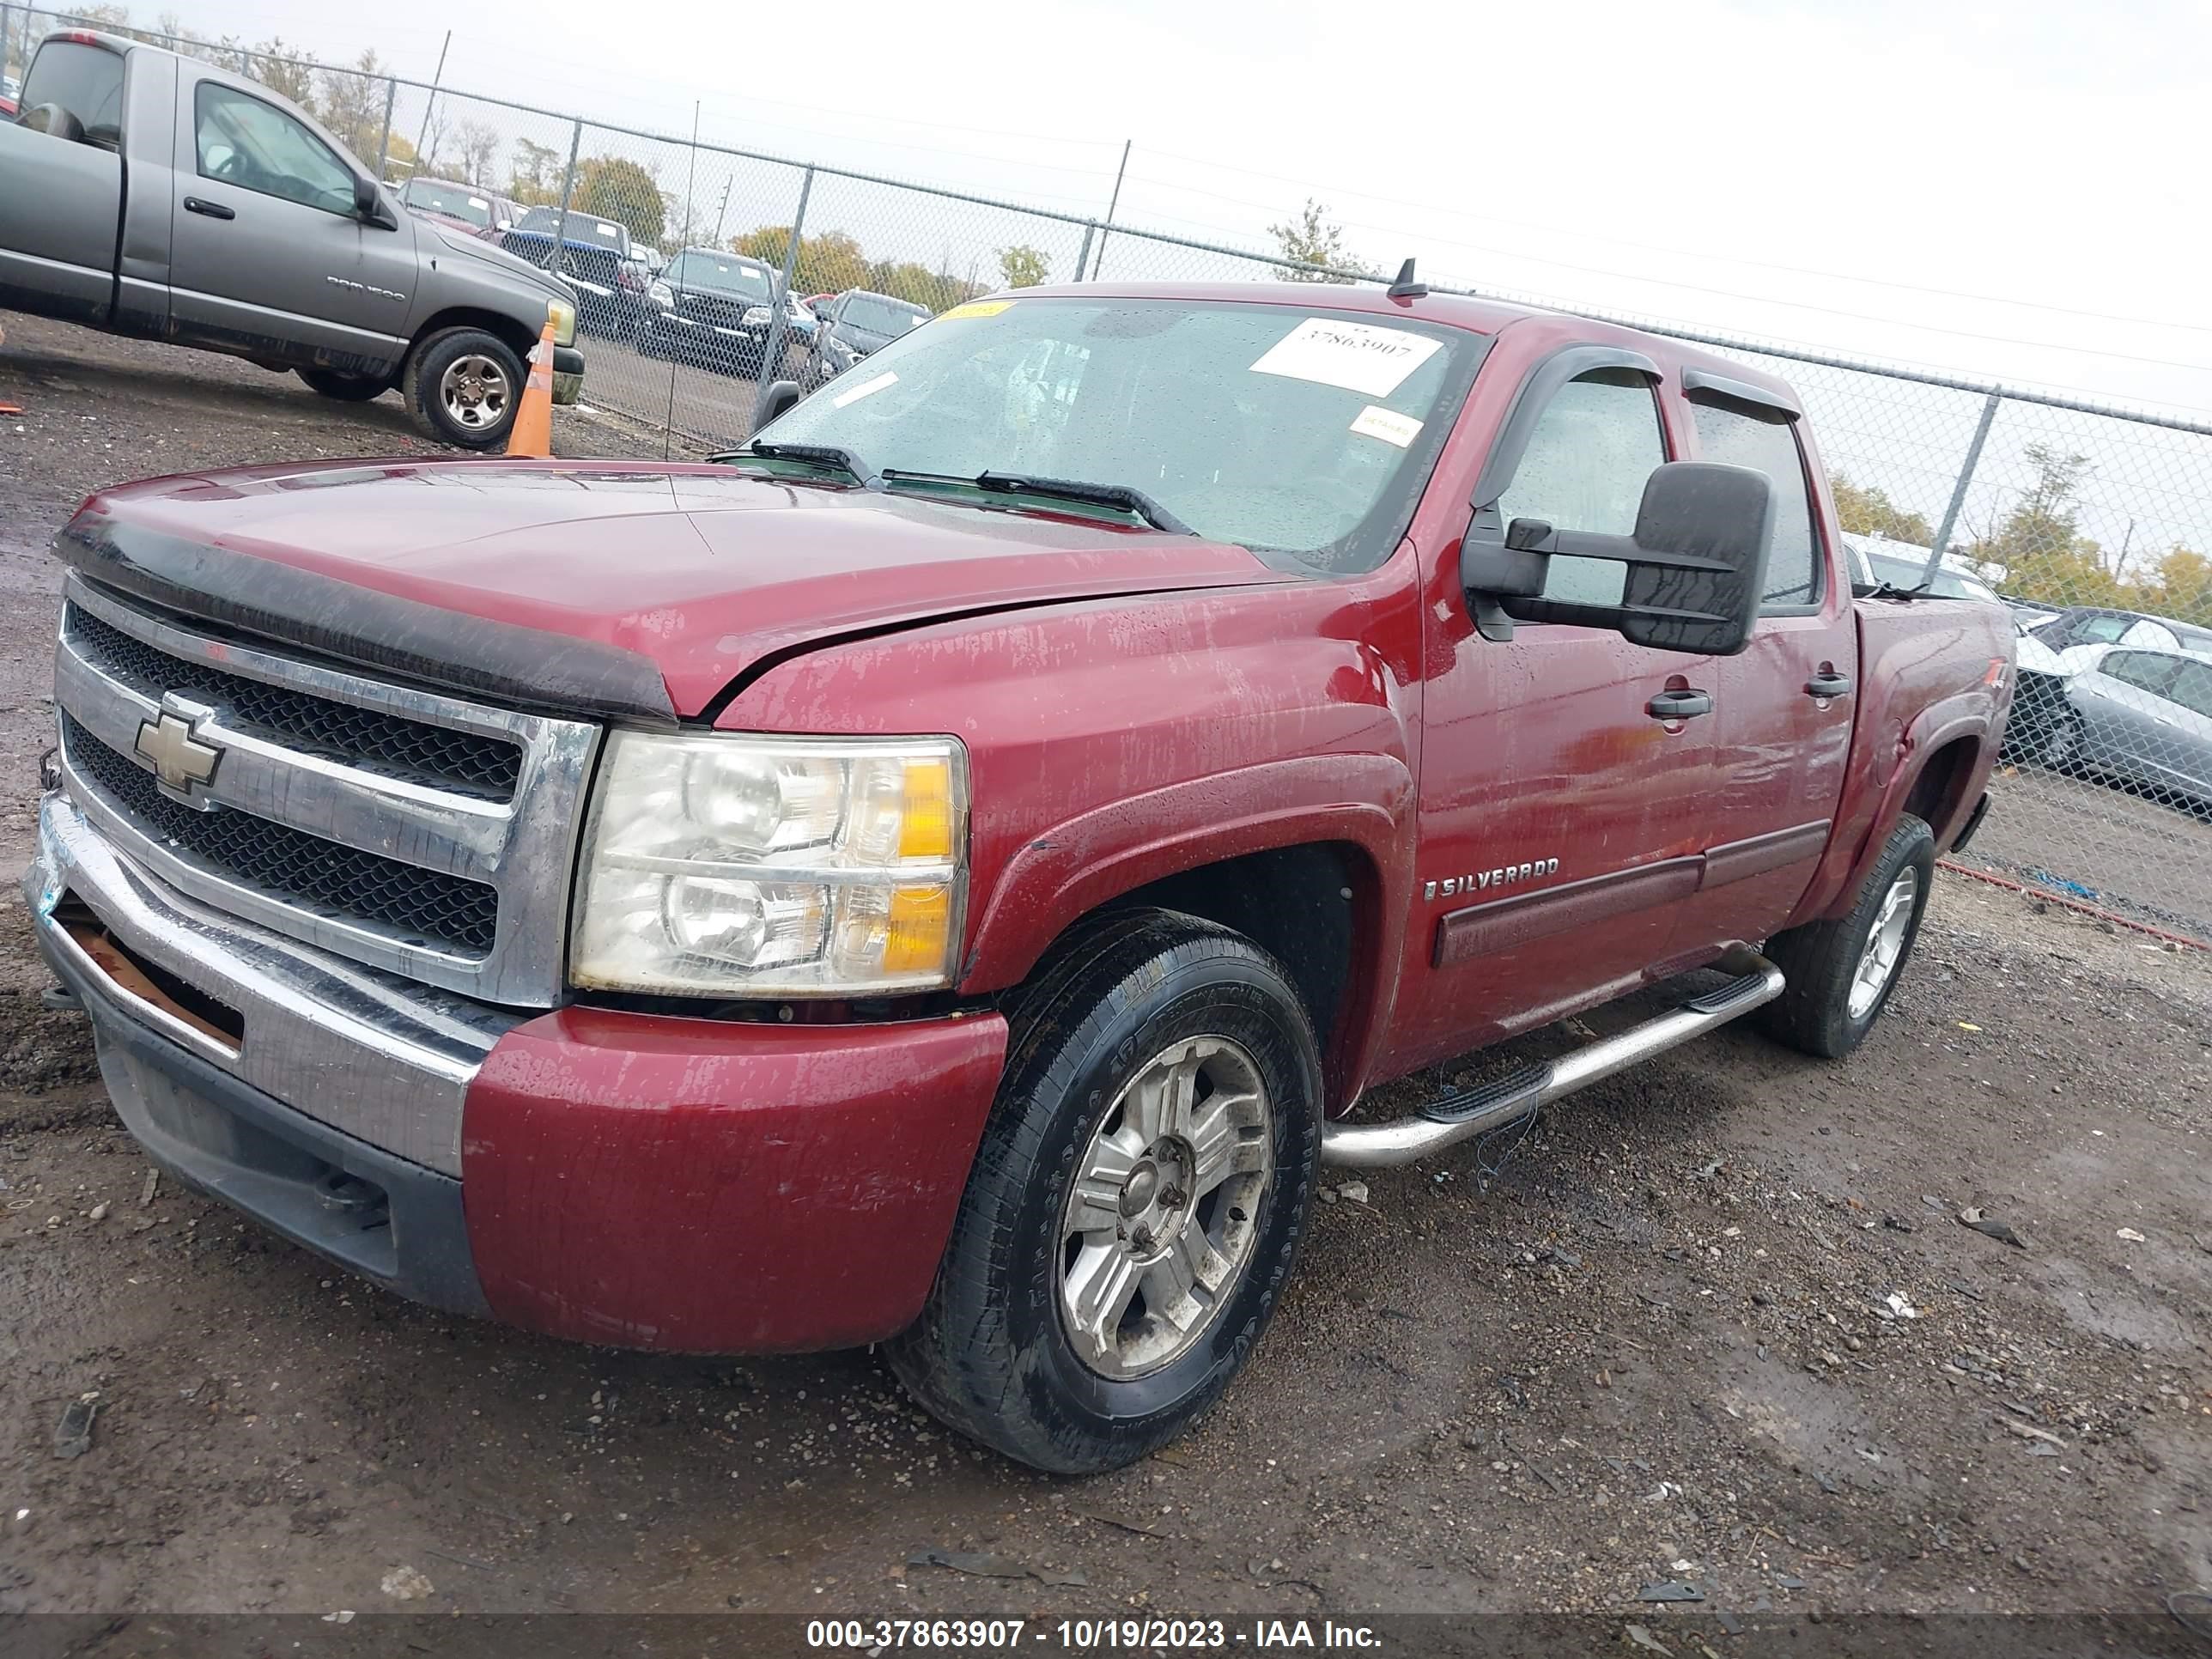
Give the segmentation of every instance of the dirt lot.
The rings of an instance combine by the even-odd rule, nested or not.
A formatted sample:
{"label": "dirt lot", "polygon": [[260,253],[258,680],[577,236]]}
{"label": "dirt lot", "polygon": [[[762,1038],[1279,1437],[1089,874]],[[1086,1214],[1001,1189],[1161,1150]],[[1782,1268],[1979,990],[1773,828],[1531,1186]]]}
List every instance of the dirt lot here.
{"label": "dirt lot", "polygon": [[[1139,1468],[1087,1482],[1036,1478],[949,1438],[903,1401],[869,1354],[739,1362],[645,1357],[562,1345],[403,1305],[166,1185],[143,1202],[148,1166],[109,1115],[76,1016],[45,1013],[12,875],[24,851],[56,580],[40,548],[81,495],[107,480],[216,462],[417,448],[394,400],[344,409],[254,369],[7,319],[0,395],[27,411],[0,422],[0,764],[9,781],[0,815],[0,1295],[10,1339],[0,1372],[0,1612],[710,1611],[909,1614],[1570,1610],[1640,1619],[1663,1637],[1674,1613],[1637,1600],[1647,1586],[1683,1582],[1731,1612],[2158,1611],[2166,1594],[2212,1583],[2212,1232],[2205,1169],[2212,1083],[2212,960],[1949,877],[1887,1021],[1850,1063],[1818,1066],[1735,1030],[1584,1095],[1525,1138],[1376,1177],[1324,1207],[1297,1281],[1250,1372],[1198,1433]],[[626,428],[562,416],[562,453],[659,453]],[[91,1450],[58,1459],[55,1431],[69,1402],[97,1391]],[[929,1550],[986,1553],[988,1575],[908,1561]],[[1959,1224],[1970,1204],[2018,1230],[2019,1249]],[[1386,1091],[1380,1110],[1466,1069],[1449,1066]],[[1516,1046],[1522,1057],[1576,1040],[1553,1030]]]}

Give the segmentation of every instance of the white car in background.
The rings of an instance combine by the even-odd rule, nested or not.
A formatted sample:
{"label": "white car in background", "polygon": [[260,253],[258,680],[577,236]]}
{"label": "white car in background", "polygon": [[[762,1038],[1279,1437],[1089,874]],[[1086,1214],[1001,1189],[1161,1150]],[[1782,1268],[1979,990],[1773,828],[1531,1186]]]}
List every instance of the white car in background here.
{"label": "white car in background", "polygon": [[2002,605],[2002,598],[1978,574],[1972,562],[1954,555],[1946,555],[1931,579],[1925,576],[1930,549],[1879,537],[1845,532],[1841,536],[1856,581],[1866,585],[1884,584],[1904,592],[1924,589],[1932,597],[1972,599]]}

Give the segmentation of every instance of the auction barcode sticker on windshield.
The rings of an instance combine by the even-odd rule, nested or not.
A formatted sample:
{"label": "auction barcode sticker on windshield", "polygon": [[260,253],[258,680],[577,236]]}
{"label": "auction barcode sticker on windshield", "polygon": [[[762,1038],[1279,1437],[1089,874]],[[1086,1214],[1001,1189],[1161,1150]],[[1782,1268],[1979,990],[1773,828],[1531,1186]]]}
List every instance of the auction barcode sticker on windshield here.
{"label": "auction barcode sticker on windshield", "polygon": [[1251,365],[1251,372],[1275,374],[1337,386],[1376,398],[1389,397],[1414,369],[1441,349],[1438,340],[1409,331],[1331,319],[1308,318]]}

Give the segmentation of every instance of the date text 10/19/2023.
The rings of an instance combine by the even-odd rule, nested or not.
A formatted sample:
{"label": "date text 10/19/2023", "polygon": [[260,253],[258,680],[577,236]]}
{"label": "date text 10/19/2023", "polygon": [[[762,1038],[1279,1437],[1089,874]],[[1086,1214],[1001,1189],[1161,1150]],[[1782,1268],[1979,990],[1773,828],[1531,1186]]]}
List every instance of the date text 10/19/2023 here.
{"label": "date text 10/19/2023", "polygon": [[900,1648],[1012,1653],[1025,1651],[1030,1644],[1046,1644],[1048,1650],[1115,1652],[1132,1650],[1268,1650],[1321,1649],[1380,1650],[1382,1637],[1368,1626],[1299,1619],[1224,1620],[1142,1618],[1065,1620],[1039,1623],[1017,1619],[981,1620],[900,1618],[884,1620],[818,1620],[807,1622],[805,1638],[809,1648],[856,1650],[873,1655]]}

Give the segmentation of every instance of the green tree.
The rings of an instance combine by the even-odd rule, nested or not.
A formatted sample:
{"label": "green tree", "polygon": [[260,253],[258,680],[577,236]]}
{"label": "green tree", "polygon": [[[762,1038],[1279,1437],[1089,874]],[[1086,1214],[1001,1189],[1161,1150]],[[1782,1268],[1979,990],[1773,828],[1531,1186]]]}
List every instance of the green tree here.
{"label": "green tree", "polygon": [[1016,245],[998,250],[998,258],[1004,286],[1012,289],[1041,286],[1048,280],[1050,269],[1048,257],[1042,251],[1029,245]]}
{"label": "green tree", "polygon": [[647,167],[625,157],[599,156],[583,159],[578,163],[573,210],[623,223],[635,240],[659,246],[666,224],[666,208],[656,179]]}
{"label": "green tree", "polygon": [[2140,607],[2179,620],[2212,627],[2212,559],[2177,544],[2160,559],[2148,584]]}
{"label": "green tree", "polygon": [[246,73],[275,93],[313,113],[314,110],[314,73],[312,67],[301,60],[302,52],[274,35],[253,48],[246,61]]}
{"label": "green tree", "polygon": [[566,160],[558,149],[518,137],[510,170],[507,194],[525,206],[557,205]]}
{"label": "green tree", "polygon": [[[389,82],[374,50],[366,50],[350,70],[325,70],[321,77],[321,97],[315,111],[323,123],[358,159],[373,170],[377,165],[380,149],[385,143]],[[391,136],[390,151],[396,155],[405,141],[396,133]]]}
{"label": "green tree", "polygon": [[1896,505],[1879,486],[1858,486],[1841,475],[1831,475],[1831,487],[1842,528],[1853,533],[1876,536],[1923,547],[1932,544],[1934,532],[1927,519],[1919,513],[1908,511]]}
{"label": "green tree", "polygon": [[[869,286],[869,264],[859,243],[848,233],[830,230],[814,236],[802,236],[793,276],[793,291],[803,295],[824,292],[833,293]],[[734,252],[781,269],[789,245],[791,227],[762,227],[729,238],[728,246]]]}
{"label": "green tree", "polygon": [[1352,267],[1353,261],[1343,246],[1343,228],[1327,220],[1328,206],[1309,198],[1299,213],[1291,221],[1269,226],[1269,234],[1277,240],[1281,258],[1305,269],[1292,269],[1280,273],[1291,281],[1346,283],[1353,278],[1331,272]]}
{"label": "green tree", "polygon": [[2117,575],[2105,568],[2100,544],[2079,534],[2076,498],[2081,483],[2092,468],[2088,458],[2040,444],[2029,444],[2021,452],[2036,477],[1997,528],[1977,537],[1969,551],[1978,563],[2003,568],[2002,591],[2013,596],[2060,605],[2115,604],[2124,598]]}

